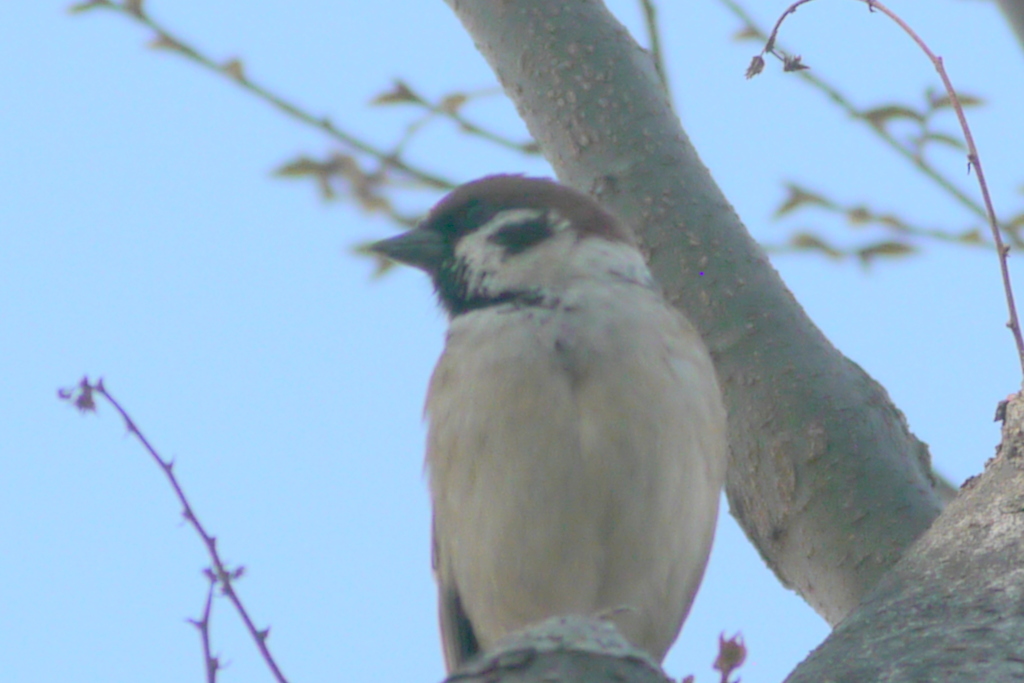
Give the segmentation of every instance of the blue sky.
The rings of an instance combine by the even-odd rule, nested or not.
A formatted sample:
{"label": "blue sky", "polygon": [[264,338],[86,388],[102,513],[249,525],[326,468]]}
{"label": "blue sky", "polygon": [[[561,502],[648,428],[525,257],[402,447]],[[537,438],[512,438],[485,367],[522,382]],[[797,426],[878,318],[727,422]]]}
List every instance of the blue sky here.
{"label": "blue sky", "polygon": [[[353,244],[393,233],[390,224],[343,203],[324,203],[307,183],[272,178],[272,170],[297,155],[333,151],[332,142],[175,56],[146,48],[148,33],[115,14],[69,16],[60,2],[7,3],[0,29],[0,359],[6,389],[0,396],[0,654],[6,681],[200,681],[203,674],[198,634],[185,622],[202,608],[206,559],[161,476],[110,409],[84,418],[56,399],[56,388],[99,375],[168,458],[229,562],[248,568],[238,588],[260,626],[271,625],[270,644],[290,680],[439,680],[443,674],[429,561],[429,511],[422,471],[421,402],[427,378],[441,347],[444,323],[422,275],[399,270],[373,281],[371,264],[350,255]],[[937,468],[957,482],[979,471],[998,441],[994,404],[1021,383],[992,253],[930,245],[919,256],[866,269],[809,256],[779,256],[773,262],[804,307],[835,344],[885,385],[917,434],[930,444]],[[755,237],[774,242],[795,228],[814,227],[848,242],[850,229],[819,212],[773,221],[785,181],[794,180],[848,202],[865,201],[931,225],[961,226],[972,219],[864,131],[774,64],[752,82],[742,77],[754,47],[730,40],[738,22],[717,3],[665,3],[661,13],[672,85],[681,117],[702,157]],[[444,3],[149,2],[152,14],[219,60],[241,56],[251,77],[377,144],[393,142],[410,111],[368,107],[368,101],[399,76],[430,96],[493,85],[494,79]],[[778,681],[828,632],[822,620],[773,578],[731,519],[724,514],[707,579],[666,669],[707,682],[719,632],[743,632],[751,653],[741,675],[747,683]],[[944,59],[955,84],[988,102],[970,113],[997,207],[1005,217],[1020,210],[1024,58],[993,4],[949,1],[900,8]],[[935,73],[890,24],[852,3],[815,3],[791,18],[781,40],[863,106],[919,99]],[[502,171],[547,174],[544,163],[487,148],[440,124],[410,149],[414,161],[459,180]],[[271,681],[226,602],[217,601],[213,624],[215,649],[228,664],[220,680]],[[496,98],[466,111],[497,129],[524,134],[511,105]],[[935,160],[974,194],[962,155],[939,153]],[[610,6],[635,33],[640,30],[638,3],[620,0]],[[427,208],[432,196],[409,196],[408,209]],[[777,10],[759,2],[756,17],[769,23]]]}

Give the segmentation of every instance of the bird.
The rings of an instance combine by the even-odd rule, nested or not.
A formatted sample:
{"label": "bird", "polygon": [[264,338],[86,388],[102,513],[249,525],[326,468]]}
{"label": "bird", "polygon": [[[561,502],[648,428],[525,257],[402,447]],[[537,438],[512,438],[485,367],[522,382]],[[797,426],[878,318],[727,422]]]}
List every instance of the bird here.
{"label": "bird", "polygon": [[703,576],[712,542],[727,459],[726,415],[712,358],[693,325],[665,299],[650,272],[631,229],[589,195],[550,179],[494,174],[459,186],[442,199],[414,229],[370,245],[370,252],[427,272],[449,322],[444,349],[429,382],[424,412],[427,423],[426,468],[432,506],[432,564],[438,586],[439,621],[447,670],[453,671],[507,635],[552,617],[577,615],[611,621],[626,639],[661,662],[677,637]]}

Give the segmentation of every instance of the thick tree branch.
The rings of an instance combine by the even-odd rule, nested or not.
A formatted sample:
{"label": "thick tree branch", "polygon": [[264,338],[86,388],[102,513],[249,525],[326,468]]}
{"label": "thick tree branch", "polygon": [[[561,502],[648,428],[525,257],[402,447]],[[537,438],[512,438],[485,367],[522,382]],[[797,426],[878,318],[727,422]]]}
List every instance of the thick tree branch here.
{"label": "thick tree branch", "polygon": [[574,616],[552,618],[505,637],[486,653],[467,662],[446,679],[446,683],[536,683],[555,681],[566,683],[668,683],[673,682],[649,655],[629,644],[610,622]]}
{"label": "thick tree branch", "polygon": [[910,433],[903,417],[880,385],[836,350],[806,316],[736,216],[696,154],[666,98],[650,58],[597,0],[518,0],[514,3],[447,0],[475,41],[562,181],[592,193],[637,229],[648,250],[653,270],[668,294],[700,329],[716,358],[730,416],[731,461],[727,489],[732,511],[783,583],[794,588],[832,624],[842,620],[937,516],[942,506],[933,486],[926,447]]}
{"label": "thick tree branch", "polygon": [[787,679],[790,683],[887,681],[894,682],[1010,681],[1024,679],[1024,575],[1024,401],[1018,396],[1007,405],[1001,447],[983,475],[970,481],[931,528],[884,578],[852,615]]}

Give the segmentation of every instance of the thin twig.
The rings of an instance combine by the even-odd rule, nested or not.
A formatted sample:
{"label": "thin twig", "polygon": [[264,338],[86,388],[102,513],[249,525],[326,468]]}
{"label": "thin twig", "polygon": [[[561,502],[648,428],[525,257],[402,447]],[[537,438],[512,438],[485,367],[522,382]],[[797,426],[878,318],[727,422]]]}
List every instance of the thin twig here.
{"label": "thin twig", "polygon": [[667,70],[661,46],[659,24],[657,18],[657,10],[652,0],[641,0],[641,6],[644,14],[646,27],[648,35],[649,51],[656,71],[660,79],[667,97],[671,100],[671,96],[667,74]]}
{"label": "thin twig", "polygon": [[154,46],[172,50],[205,68],[209,71],[227,79],[246,91],[305,124],[319,130],[340,143],[379,160],[387,166],[398,170],[430,187],[445,190],[454,188],[457,184],[448,179],[410,164],[402,159],[388,154],[380,148],[340,129],[328,117],[317,117],[248,78],[236,60],[223,65],[218,63],[175,35],[145,12],[140,3],[126,2],[122,4],[111,2],[92,2],[78,7],[101,8],[116,11],[149,28],[156,34]]}
{"label": "thin twig", "polygon": [[100,395],[120,414],[129,433],[137,439],[165,474],[183,508],[183,516],[201,538],[211,559],[216,580],[242,619],[253,640],[278,683],[288,683],[267,646],[269,628],[261,630],[257,628],[233,586],[234,580],[242,576],[244,568],[229,570],[221,558],[217,549],[215,537],[208,533],[196,515],[173,471],[174,463],[163,458],[139,429],[127,412],[114,397],[106,391],[102,378],[92,385],[86,376],[75,389],[59,391],[60,398],[71,401],[82,411],[95,411],[95,395]]}
{"label": "thin twig", "polygon": [[968,171],[973,167],[984,202],[993,239],[998,251],[998,257],[1007,304],[1009,318],[1007,325],[1014,337],[1022,369],[1024,373],[1024,339],[1018,318],[1008,264],[1009,247],[1003,243],[1001,232],[974,138],[957,94],[945,69],[942,58],[934,54],[921,37],[900,17],[884,5],[876,0],[862,0],[871,9],[878,9],[899,25],[915,42],[928,57],[939,75],[950,99],[964,135],[968,150]]}
{"label": "thin twig", "polygon": [[220,668],[219,659],[212,654],[210,631],[211,614],[215,588],[218,582],[216,576],[212,570],[208,569],[204,572],[209,582],[208,589],[201,618],[189,620],[200,632],[203,651],[207,683],[216,683],[217,674]]}
{"label": "thin twig", "polygon": [[[876,134],[894,150],[973,213],[983,219],[987,219],[985,208],[967,194],[922,156],[909,147],[903,144],[884,127],[871,125],[860,110],[841,92],[818,75],[808,70],[801,70],[794,73],[825,95],[851,117],[864,122],[870,130]],[[733,0],[719,0],[744,23],[747,30],[767,40],[767,35],[755,22],[742,6]],[[764,51],[783,61],[788,51],[781,48],[772,40],[772,49]],[[773,35],[779,30],[777,24]]]}
{"label": "thin twig", "polygon": [[[873,225],[895,236],[942,242],[991,249],[994,245],[985,239],[979,229],[971,228],[957,232],[921,226],[890,212],[883,212],[864,204],[846,204],[832,199],[798,184],[790,182],[786,183],[787,197],[774,213],[776,219],[805,208],[813,208],[845,218],[850,224],[858,226]],[[834,257],[858,255],[860,248],[849,250],[841,248],[837,251],[830,250],[829,255]],[[765,248],[771,250],[771,246],[761,243]]]}
{"label": "thin twig", "polygon": [[[894,12],[877,0],[858,0],[868,6],[869,11],[879,10],[897,24],[919,47],[927,56],[938,73],[959,121],[967,147],[968,171],[974,169],[985,207],[985,213],[996,247],[1009,317],[1007,324],[1014,338],[1022,371],[1024,373],[1024,339],[1017,314],[1013,290],[1008,265],[1009,247],[1004,244],[995,210],[992,202],[977,148],[961,103],[944,67],[942,58],[936,55],[916,32]],[[773,50],[779,29],[786,17],[795,12],[798,7],[813,0],[797,0],[782,13],[768,37],[761,55]]]}
{"label": "thin twig", "polygon": [[486,129],[465,117],[459,110],[462,104],[474,98],[493,93],[501,93],[496,89],[481,90],[474,93],[456,93],[443,97],[437,102],[432,102],[415,91],[406,82],[399,82],[398,87],[402,88],[403,94],[406,98],[403,102],[421,107],[424,111],[424,115],[409,124],[400,143],[395,149],[400,150],[413,138],[415,133],[429,122],[437,118],[446,119],[457,125],[463,132],[480,138],[498,146],[527,155],[536,155],[539,151],[539,147],[535,141],[518,142],[494,131]]}
{"label": "thin twig", "polygon": [[535,142],[522,143],[510,139],[498,133],[483,128],[456,111],[448,111],[436,105],[431,105],[430,111],[434,114],[449,119],[458,125],[464,133],[476,136],[501,147],[528,155],[536,155],[539,150]]}

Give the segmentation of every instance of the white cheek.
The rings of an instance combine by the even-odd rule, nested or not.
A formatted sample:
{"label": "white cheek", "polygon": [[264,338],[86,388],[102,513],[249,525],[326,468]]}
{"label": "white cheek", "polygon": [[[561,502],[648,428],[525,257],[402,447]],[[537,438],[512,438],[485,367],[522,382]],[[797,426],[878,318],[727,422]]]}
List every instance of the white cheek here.
{"label": "white cheek", "polygon": [[[523,283],[518,281],[524,262],[529,260],[527,253],[517,255],[517,264],[509,265],[506,250],[492,241],[492,236],[507,225],[537,220],[545,216],[545,212],[533,209],[513,209],[503,211],[476,230],[462,237],[456,246],[455,253],[467,266],[466,283],[469,291],[493,294],[521,287]],[[564,225],[555,225],[556,232]]]}
{"label": "white cheek", "polygon": [[598,280],[610,283],[630,283],[654,290],[653,279],[641,254],[630,245],[594,237],[580,239],[568,221],[547,212],[549,217],[555,219],[554,234],[542,242],[514,255],[509,255],[506,249],[493,241],[493,235],[507,225],[539,219],[545,212],[525,209],[503,211],[477,230],[464,236],[456,245],[455,254],[465,266],[464,279],[468,291],[477,295],[491,296],[505,292],[526,291],[540,291],[557,296],[575,283]]}
{"label": "white cheek", "polygon": [[498,284],[496,280],[498,273],[500,273],[503,251],[488,240],[489,234],[478,231],[467,235],[460,240],[455,251],[456,256],[467,266],[466,283],[470,292],[492,292],[497,291]]}
{"label": "white cheek", "polygon": [[600,240],[590,240],[585,248],[575,250],[573,265],[577,271],[585,273],[606,273],[617,279],[636,283],[647,288],[654,288],[653,278],[641,254],[634,248],[623,243]]}

